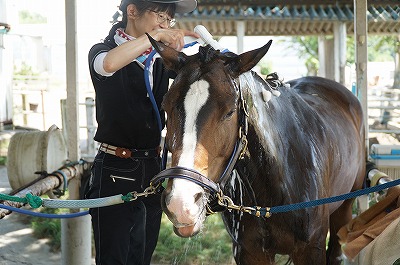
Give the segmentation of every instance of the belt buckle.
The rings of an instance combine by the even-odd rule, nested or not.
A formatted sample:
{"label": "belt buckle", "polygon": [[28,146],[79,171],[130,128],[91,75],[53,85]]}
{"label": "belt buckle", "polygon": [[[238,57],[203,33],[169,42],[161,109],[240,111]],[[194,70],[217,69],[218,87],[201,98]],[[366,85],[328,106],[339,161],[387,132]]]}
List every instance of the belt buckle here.
{"label": "belt buckle", "polygon": [[117,147],[115,151],[115,155],[122,158],[130,158],[131,156],[131,152],[130,150],[125,148]]}

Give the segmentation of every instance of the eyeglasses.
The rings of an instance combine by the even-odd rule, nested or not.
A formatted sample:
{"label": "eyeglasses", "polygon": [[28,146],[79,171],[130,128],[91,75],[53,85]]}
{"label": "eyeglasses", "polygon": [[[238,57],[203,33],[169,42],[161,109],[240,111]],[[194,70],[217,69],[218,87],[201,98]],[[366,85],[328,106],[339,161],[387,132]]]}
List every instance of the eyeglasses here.
{"label": "eyeglasses", "polygon": [[157,22],[161,24],[163,24],[166,20],[168,23],[169,27],[173,27],[176,23],[176,19],[172,18],[173,19],[169,19],[167,15],[153,10],[147,10],[150,11],[156,14],[157,16]]}

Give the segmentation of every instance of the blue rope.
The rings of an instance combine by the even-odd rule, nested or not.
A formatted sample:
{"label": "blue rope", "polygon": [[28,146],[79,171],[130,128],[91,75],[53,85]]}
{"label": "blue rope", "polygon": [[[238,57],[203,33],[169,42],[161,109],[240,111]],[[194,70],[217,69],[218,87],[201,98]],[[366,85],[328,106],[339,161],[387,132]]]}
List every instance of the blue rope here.
{"label": "blue rope", "polygon": [[[145,83],[148,95],[151,102],[156,115],[156,117],[158,125],[160,132],[162,131],[162,124],[160,115],[158,107],[152,91],[152,88],[150,84],[150,64],[154,56],[157,52],[156,50],[153,50],[148,56],[145,63],[144,76]],[[164,147],[161,164],[161,169],[166,169],[167,154],[166,150]],[[185,44],[184,48],[187,48],[196,45],[197,43],[195,40],[194,42],[186,44]]]}
{"label": "blue rope", "polygon": [[[156,50],[153,50],[148,56],[145,63],[144,75],[145,83],[148,95],[151,102],[156,115],[157,123],[158,121],[159,130],[162,131],[162,126],[161,119],[158,107],[152,91],[152,88],[150,84],[150,64],[154,56],[157,52]],[[192,42],[192,43],[187,44],[183,47],[186,48],[193,46],[198,43],[196,42]]]}
{"label": "blue rope", "polygon": [[6,209],[11,211],[23,214],[32,216],[45,218],[60,219],[74,218],[86,215],[90,212],[89,211],[85,211],[81,212],[66,214],[51,214],[36,212],[31,211],[27,210],[0,204],[0,208]]}
{"label": "blue rope", "polygon": [[184,45],[184,48],[187,48],[195,45],[199,43],[197,41],[193,41],[195,42],[189,43]]}
{"label": "blue rope", "polygon": [[146,88],[149,96],[149,98],[153,106],[154,111],[155,111],[157,122],[158,122],[159,130],[162,131],[162,125],[158,107],[154,97],[150,83],[150,64],[153,58],[153,56],[158,52],[155,50],[153,50],[149,55],[145,63],[145,69],[144,73],[145,81]]}
{"label": "blue rope", "polygon": [[393,181],[371,187],[365,189],[354,191],[349,193],[331,197],[327,198],[319,199],[311,201],[292,204],[272,207],[268,208],[268,207],[263,208],[253,207],[258,210],[251,211],[251,214],[256,215],[260,214],[262,216],[267,216],[270,214],[287,212],[321,205],[345,200],[357,197],[363,195],[379,191],[395,186],[400,185],[400,179],[398,179]]}

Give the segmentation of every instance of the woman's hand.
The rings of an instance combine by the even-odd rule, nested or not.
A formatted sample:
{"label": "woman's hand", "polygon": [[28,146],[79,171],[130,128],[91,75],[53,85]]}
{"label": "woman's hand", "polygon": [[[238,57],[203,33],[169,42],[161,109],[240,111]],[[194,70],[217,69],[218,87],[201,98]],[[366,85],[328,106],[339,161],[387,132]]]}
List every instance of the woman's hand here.
{"label": "woman's hand", "polygon": [[201,37],[196,33],[192,31],[180,29],[158,29],[150,33],[150,34],[155,40],[163,42],[166,45],[178,51],[182,50],[185,44],[184,41],[184,37],[186,36],[190,36],[196,38],[196,39]]}

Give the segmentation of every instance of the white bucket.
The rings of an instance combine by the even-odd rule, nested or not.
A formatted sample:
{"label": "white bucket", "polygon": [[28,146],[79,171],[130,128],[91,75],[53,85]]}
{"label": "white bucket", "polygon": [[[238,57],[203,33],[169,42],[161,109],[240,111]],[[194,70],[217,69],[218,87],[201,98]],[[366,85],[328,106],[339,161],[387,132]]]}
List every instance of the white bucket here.
{"label": "white bucket", "polygon": [[11,188],[15,190],[31,182],[40,176],[34,172],[43,171],[50,173],[61,168],[66,162],[68,154],[66,144],[61,131],[57,126],[53,125],[46,131],[38,131],[20,132],[13,135],[10,140],[7,156],[7,174]]}

